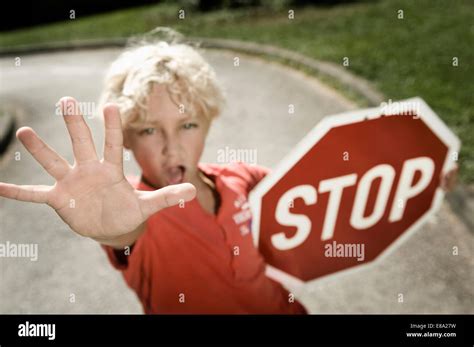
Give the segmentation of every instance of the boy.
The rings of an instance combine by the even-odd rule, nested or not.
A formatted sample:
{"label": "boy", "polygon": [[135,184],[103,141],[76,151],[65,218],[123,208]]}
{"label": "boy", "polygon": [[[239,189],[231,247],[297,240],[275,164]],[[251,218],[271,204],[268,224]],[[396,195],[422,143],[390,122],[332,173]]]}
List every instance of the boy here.
{"label": "boy", "polygon": [[[265,263],[253,245],[250,229],[250,218],[235,218],[248,215],[247,193],[269,172],[265,168],[242,164],[218,165],[198,163],[212,119],[219,114],[223,99],[212,69],[195,50],[185,44],[158,43],[143,45],[126,51],[113,63],[107,76],[103,97],[105,129],[104,158],[99,161],[89,129],[79,112],[74,99],[67,97],[59,101],[72,142],[75,162],[72,167],[38,137],[32,129],[24,127],[18,130],[17,136],[31,154],[57,181],[54,186],[22,186],[0,183],[0,196],[25,201],[46,203],[55,209],[59,216],[77,233],[100,242],[113,265],[122,271],[127,284],[136,292],[146,313],[306,313],[305,308],[291,297],[281,285],[265,276]],[[142,171],[140,179],[127,181],[123,173],[123,146],[132,151]],[[444,188],[453,187],[455,174],[450,173],[443,182]]]}
{"label": "boy", "polygon": [[[49,204],[76,233],[100,241],[113,265],[122,271],[127,284],[136,292],[146,313],[307,313],[302,305],[293,299],[281,285],[265,276],[265,263],[253,245],[249,218],[243,220],[234,216],[249,215],[247,197],[249,192],[267,173],[267,169],[243,164],[219,165],[198,163],[212,119],[219,114],[223,99],[212,69],[194,49],[187,45],[158,42],[133,48],[122,54],[112,65],[107,76],[103,95],[105,131],[104,158],[99,161],[89,129],[78,109],[76,101],[68,96],[60,100],[60,105],[72,143],[75,161],[72,167],[51,148],[41,140],[31,128],[24,127],[18,130],[17,137],[34,157],[57,182],[54,186],[22,186],[0,183],[0,195],[8,198]],[[141,178],[128,182],[123,173],[123,146],[131,150],[142,171]]]}

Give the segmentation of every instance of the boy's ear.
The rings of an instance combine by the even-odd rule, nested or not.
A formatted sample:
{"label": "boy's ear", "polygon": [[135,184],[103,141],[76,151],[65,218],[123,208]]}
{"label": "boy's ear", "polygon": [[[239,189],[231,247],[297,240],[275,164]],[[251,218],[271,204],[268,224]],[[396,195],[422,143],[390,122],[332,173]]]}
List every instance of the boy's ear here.
{"label": "boy's ear", "polygon": [[123,147],[128,150],[130,149],[130,140],[129,135],[127,130],[124,130],[123,133]]}

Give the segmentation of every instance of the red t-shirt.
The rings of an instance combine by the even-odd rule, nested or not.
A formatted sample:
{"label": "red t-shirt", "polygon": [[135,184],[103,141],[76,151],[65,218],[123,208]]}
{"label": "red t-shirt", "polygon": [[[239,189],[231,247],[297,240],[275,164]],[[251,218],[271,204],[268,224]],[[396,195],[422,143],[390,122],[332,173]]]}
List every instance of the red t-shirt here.
{"label": "red t-shirt", "polygon": [[[199,163],[199,169],[214,182],[221,200],[217,215],[211,214],[202,208],[197,199],[187,202],[183,208],[178,205],[159,211],[148,219],[146,229],[133,246],[131,254],[126,256],[108,246],[103,246],[112,264],[121,271],[127,283],[137,293],[146,314],[162,313],[257,314],[284,314],[307,313],[300,302],[289,300],[289,294],[280,284],[265,276],[265,262],[254,245],[250,229],[251,216],[247,200],[248,193],[268,172],[266,168],[240,163],[225,165]],[[140,181],[132,183],[138,190],[155,190]]]}

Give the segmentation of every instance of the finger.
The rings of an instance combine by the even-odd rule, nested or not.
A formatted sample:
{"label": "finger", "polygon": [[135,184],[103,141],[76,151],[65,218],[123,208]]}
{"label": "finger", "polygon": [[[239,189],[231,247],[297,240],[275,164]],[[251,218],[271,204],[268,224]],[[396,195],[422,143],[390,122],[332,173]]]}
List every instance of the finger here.
{"label": "finger", "polygon": [[97,155],[90,130],[81,114],[75,99],[71,97],[63,97],[59,102],[66,125],[71,138],[75,158],[77,163],[93,160],[97,160]]}
{"label": "finger", "polygon": [[141,207],[143,215],[147,218],[162,209],[189,201],[195,198],[196,194],[196,188],[191,183],[183,183],[181,184],[173,185],[151,192],[140,191],[140,195]]}
{"label": "finger", "polygon": [[34,131],[34,130],[28,127],[22,127],[17,132],[17,136],[28,151],[41,165],[49,174],[57,180],[59,180],[65,176],[69,172],[70,168],[68,162],[60,156],[39,137]]}
{"label": "finger", "polygon": [[123,138],[122,127],[119,109],[116,105],[112,104],[107,104],[104,108],[105,132],[104,155],[104,160],[114,164],[122,166],[123,160]]}
{"label": "finger", "polygon": [[447,191],[447,180],[446,176],[442,176],[440,181],[440,185],[439,186],[442,190]]}
{"label": "finger", "polygon": [[456,184],[457,178],[459,171],[459,167],[457,163],[454,163],[453,167],[446,172],[442,173],[441,172],[440,186],[445,192],[449,192],[453,190]]}
{"label": "finger", "polygon": [[456,184],[458,171],[457,172],[457,168],[455,169],[454,169],[448,174],[446,184],[446,188],[448,191],[452,191],[454,188]]}
{"label": "finger", "polygon": [[40,185],[19,185],[4,183],[0,183],[0,195],[6,198],[29,202],[40,203],[48,203],[48,194],[52,187]]}

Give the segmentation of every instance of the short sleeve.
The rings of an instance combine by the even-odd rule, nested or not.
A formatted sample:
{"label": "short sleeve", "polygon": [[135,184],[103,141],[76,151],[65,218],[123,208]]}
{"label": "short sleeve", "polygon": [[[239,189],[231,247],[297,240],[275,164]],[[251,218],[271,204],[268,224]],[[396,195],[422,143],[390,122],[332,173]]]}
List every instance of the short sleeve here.
{"label": "short sleeve", "polygon": [[249,174],[249,181],[248,190],[249,192],[254,189],[257,184],[268,174],[272,171],[270,169],[263,166],[256,165],[252,164],[247,164],[239,161],[238,165]]}
{"label": "short sleeve", "polygon": [[141,262],[144,256],[144,252],[146,251],[146,247],[144,247],[144,239],[146,236],[148,229],[148,223],[145,229],[135,242],[134,244],[129,247],[125,247],[122,249],[117,249],[113,247],[105,245],[101,245],[101,247],[105,252],[109,261],[115,269],[123,271],[128,270]]}
{"label": "short sleeve", "polygon": [[128,258],[132,255],[135,244],[131,246],[129,250],[129,254],[126,253],[128,249],[124,249],[122,250],[116,249],[110,246],[102,245],[101,246],[105,251],[108,258],[111,264],[118,270],[124,270],[128,268],[129,263]]}

